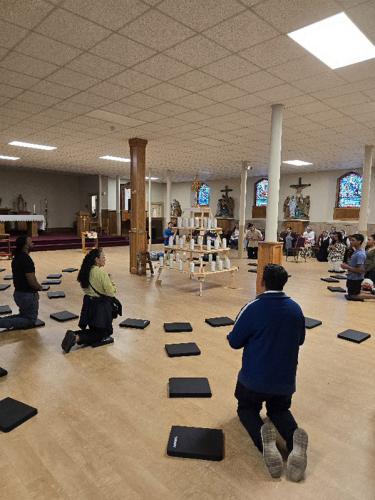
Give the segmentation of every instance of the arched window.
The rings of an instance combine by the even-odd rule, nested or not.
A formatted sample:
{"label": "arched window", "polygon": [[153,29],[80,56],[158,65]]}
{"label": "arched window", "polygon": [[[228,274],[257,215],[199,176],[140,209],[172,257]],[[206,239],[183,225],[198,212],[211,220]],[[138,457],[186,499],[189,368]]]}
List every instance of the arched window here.
{"label": "arched window", "polygon": [[362,176],[354,172],[351,172],[342,176],[338,179],[337,200],[337,207],[342,208],[359,208],[361,204],[362,182]]}
{"label": "arched window", "polygon": [[255,183],[255,206],[259,207],[263,206],[267,206],[268,200],[268,179],[264,178],[259,180]]}
{"label": "arched window", "polygon": [[209,206],[210,204],[210,188],[207,184],[203,183],[200,188],[198,194],[198,205],[203,207],[205,206]]}

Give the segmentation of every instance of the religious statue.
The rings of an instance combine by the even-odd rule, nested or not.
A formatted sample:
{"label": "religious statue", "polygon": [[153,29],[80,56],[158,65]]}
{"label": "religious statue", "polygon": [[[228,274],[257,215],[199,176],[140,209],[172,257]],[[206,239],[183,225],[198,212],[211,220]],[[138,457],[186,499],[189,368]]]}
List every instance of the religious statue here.
{"label": "religious statue", "polygon": [[302,179],[300,176],[298,184],[289,186],[296,189],[296,193],[288,196],[284,203],[284,215],[285,219],[309,219],[310,201],[310,195],[303,196],[302,191],[305,188],[311,186],[311,184],[302,184]]}
{"label": "religious statue", "polygon": [[222,196],[218,201],[217,206],[216,217],[233,218],[234,212],[234,200],[228,193],[234,190],[230,189],[229,189],[227,185],[220,191],[224,194]]}
{"label": "religious statue", "polygon": [[170,211],[171,217],[179,217],[182,215],[182,211],[181,206],[179,201],[175,199],[174,198],[170,206]]}
{"label": "religious statue", "polygon": [[16,203],[17,212],[20,213],[25,212],[26,208],[27,208],[26,203],[21,194],[19,194],[17,198]]}
{"label": "religious statue", "polygon": [[193,207],[199,207],[198,199],[199,193],[199,191],[202,185],[202,182],[198,180],[197,175],[193,182],[191,187],[191,191],[195,194],[194,195]]}

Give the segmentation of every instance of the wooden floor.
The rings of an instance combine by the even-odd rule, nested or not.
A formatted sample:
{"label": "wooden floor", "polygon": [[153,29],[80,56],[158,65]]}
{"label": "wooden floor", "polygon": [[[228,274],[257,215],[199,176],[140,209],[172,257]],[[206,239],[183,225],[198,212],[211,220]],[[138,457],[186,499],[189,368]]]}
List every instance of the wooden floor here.
{"label": "wooden floor", "polygon": [[[204,323],[206,317],[223,315],[234,316],[245,302],[254,297],[256,275],[248,272],[247,260],[242,260],[237,281],[239,288],[234,290],[218,286],[226,280],[222,276],[206,286],[202,299],[197,296],[198,285],[175,271],[167,271],[162,288],[155,287],[154,278],[131,276],[128,271],[128,248],[106,248],[108,270],[119,287],[119,296],[125,307],[125,316],[151,319],[151,325],[144,331],[119,329],[115,320],[115,344],[97,349],[85,348],[63,356],[60,346],[66,327],[74,328],[77,323],[59,324],[48,318],[51,312],[66,309],[79,314],[82,298],[75,274],[64,274],[62,288],[67,299],[51,300],[41,293],[40,318],[46,321],[46,326],[38,330],[0,334],[0,365],[9,371],[8,376],[0,379],[0,398],[11,396],[37,407],[38,415],[10,433],[0,435],[0,498],[7,500],[38,499],[118,500],[141,499],[180,499],[375,500],[375,341],[374,320],[375,303],[346,302],[342,294],[331,294],[319,278],[327,274],[327,263],[288,263],[287,267],[292,276],[285,290],[301,304],[305,315],[323,320],[323,326],[307,332],[306,343],[301,350],[296,393],[293,402],[295,418],[309,433],[310,443],[306,480],[299,484],[270,479],[260,457],[238,420],[233,393],[242,352],[231,351],[226,342],[227,328],[213,329]],[[226,444],[226,458],[221,462],[210,462],[166,457],[166,446],[171,424],[224,428]],[[214,394],[211,399],[167,399],[167,381],[170,376],[207,376]],[[79,266],[83,255],[77,250],[34,253],[39,280],[68,266]],[[196,341],[202,352],[202,356],[169,359],[164,352],[164,343]],[[348,327],[370,332],[373,336],[363,344],[357,345],[337,339],[337,333]],[[165,334],[162,327],[164,321],[192,321],[193,334]],[[0,293],[0,304],[14,306],[11,289]],[[0,267],[10,268],[10,263],[2,261]]]}

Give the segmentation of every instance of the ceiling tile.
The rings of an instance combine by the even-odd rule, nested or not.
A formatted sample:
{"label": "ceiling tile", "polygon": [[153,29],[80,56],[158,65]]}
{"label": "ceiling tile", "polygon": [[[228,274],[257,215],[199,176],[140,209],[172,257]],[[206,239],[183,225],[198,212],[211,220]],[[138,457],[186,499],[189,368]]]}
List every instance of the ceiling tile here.
{"label": "ceiling tile", "polygon": [[176,77],[191,70],[190,67],[182,63],[162,54],[158,54],[149,59],[137,65],[132,69],[159,79],[160,80],[168,80],[172,78]]}
{"label": "ceiling tile", "polygon": [[375,12],[375,5],[373,0],[369,0],[358,5],[347,12],[350,18],[367,37],[374,43],[375,41],[375,28],[374,24]]}
{"label": "ceiling tile", "polygon": [[41,24],[35,28],[37,32],[63,42],[69,41],[69,44],[82,49],[88,49],[101,40],[110,34],[110,31],[71,13],[61,9],[55,9]]}
{"label": "ceiling tile", "polygon": [[314,113],[325,112],[323,111],[328,111],[331,109],[328,105],[317,100],[313,100],[312,102],[295,106],[293,106],[290,108],[293,113],[300,115],[310,115]]}
{"label": "ceiling tile", "polygon": [[124,115],[129,115],[136,112],[140,111],[140,108],[127,104],[120,102],[114,102],[109,104],[102,107],[103,110],[113,113]]}
{"label": "ceiling tile", "polygon": [[234,80],[230,83],[237,87],[251,92],[255,92],[277,86],[283,84],[284,82],[278,78],[272,75],[265,71],[262,71]]}
{"label": "ceiling tile", "polygon": [[157,124],[160,128],[160,129],[171,128],[175,129],[176,131],[179,130],[183,129],[185,127],[191,127],[186,129],[187,130],[191,130],[191,128],[194,128],[198,125],[192,124],[188,124],[185,122],[176,118],[172,117],[170,118],[164,118],[158,121]]}
{"label": "ceiling tile", "polygon": [[1,83],[0,84],[0,96],[11,98],[15,97],[23,92],[23,89],[8,85]]}
{"label": "ceiling tile", "polygon": [[30,33],[17,47],[17,51],[46,61],[54,63],[58,65],[63,65],[79,55],[81,50],[51,39],[36,33]]}
{"label": "ceiling tile", "polygon": [[228,104],[217,103],[212,105],[201,108],[200,107],[200,111],[211,116],[220,116],[227,115],[236,111],[233,107],[226,105]]}
{"label": "ceiling tile", "polygon": [[133,114],[130,116],[133,118],[141,120],[145,122],[154,122],[158,120],[164,119],[164,116],[159,113],[156,113],[152,111],[147,109],[148,110],[143,110]]}
{"label": "ceiling tile", "polygon": [[136,93],[122,100],[123,103],[138,107],[139,108],[144,109],[159,105],[159,104],[163,103],[163,101],[147,95],[142,93]]}
{"label": "ceiling tile", "polygon": [[101,42],[91,49],[91,52],[109,60],[126,66],[132,66],[152,56],[155,52],[155,51],[126,37],[116,34],[112,34],[111,36]]}
{"label": "ceiling tile", "polygon": [[53,64],[43,61],[21,54],[14,52],[12,52],[0,62],[1,66],[14,71],[38,78],[43,78],[47,76],[60,67]]}
{"label": "ceiling tile", "polygon": [[[163,115],[168,116],[173,116],[184,112],[188,110],[184,107],[177,104],[166,102],[163,103],[158,105],[151,108],[150,111],[154,111]],[[144,97],[148,97],[150,96],[146,96]]]}
{"label": "ceiling tile", "polygon": [[292,82],[301,78],[301,74],[306,78],[327,71],[327,66],[319,61],[318,59],[310,55],[308,55],[301,58],[295,59],[293,60],[268,69],[268,72],[282,79],[287,82]]}
{"label": "ceiling tile", "polygon": [[176,99],[175,103],[186,107],[190,109],[196,109],[205,106],[207,106],[214,103],[214,101],[206,97],[202,96],[198,94],[191,94],[180,98]]}
{"label": "ceiling tile", "polygon": [[56,97],[54,97],[39,93],[31,91],[26,91],[24,92],[18,96],[18,100],[30,103],[40,104],[47,107],[52,106],[60,101],[60,99]]}
{"label": "ceiling tile", "polygon": [[230,54],[230,52],[213,41],[206,38],[200,35],[197,35],[185,41],[166,51],[166,54],[187,64],[193,67],[199,67],[217,60],[225,56]]}
{"label": "ceiling tile", "polygon": [[89,112],[93,109],[92,106],[82,105],[84,104],[79,104],[75,102],[67,101],[63,101],[61,102],[55,106],[55,109],[57,109],[70,112],[76,114],[84,114]]}
{"label": "ceiling tile", "polygon": [[212,39],[229,49],[237,52],[238,51],[274,37],[280,34],[268,24],[260,19],[250,11],[246,11],[204,32],[207,37]]}
{"label": "ceiling tile", "polygon": [[147,10],[147,6],[137,0],[79,0],[65,0],[63,7],[76,13],[110,29],[116,31],[129,22]]}
{"label": "ceiling tile", "polygon": [[332,71],[329,72],[323,73],[318,75],[296,81],[292,84],[305,92],[315,92],[320,90],[327,89],[341,85],[346,82]]}
{"label": "ceiling tile", "polygon": [[196,111],[192,110],[194,111],[188,111],[184,113],[178,115],[175,117],[184,121],[192,122],[196,122],[210,118],[209,117],[209,115]]}
{"label": "ceiling tile", "polygon": [[146,94],[150,95],[159,99],[170,100],[180,99],[181,98],[188,95],[190,93],[187,91],[182,89],[165,82],[160,84],[145,91]]}
{"label": "ceiling tile", "polygon": [[371,112],[374,114],[375,110],[375,102],[366,102],[366,103],[351,105],[346,106],[342,108],[341,109],[342,112],[351,116],[357,117],[359,115],[364,115]]}
{"label": "ceiling tile", "polygon": [[128,25],[119,32],[134,40],[144,44],[156,50],[164,50],[180,42],[194,34],[190,29],[159,12],[155,10],[150,10]]}
{"label": "ceiling tile", "polygon": [[43,110],[46,106],[41,106],[40,104],[23,102],[24,101],[19,101],[18,99],[14,99],[14,100],[9,101],[1,108],[3,113],[5,109],[21,111],[26,113],[33,114],[38,113]]}
{"label": "ceiling tile", "polygon": [[10,71],[6,69],[2,69],[0,72],[0,83],[3,83],[21,88],[28,89],[39,81],[38,79],[33,77]]}
{"label": "ceiling tile", "polygon": [[366,79],[375,77],[375,63],[374,59],[362,62],[343,68],[336,70],[336,73],[341,77],[350,82],[355,82]]}
{"label": "ceiling tile", "polygon": [[235,0],[180,0],[177,2],[174,0],[166,0],[157,6],[161,11],[197,31],[202,31],[230,17],[239,12],[243,11],[245,7]]}
{"label": "ceiling tile", "polygon": [[256,96],[260,97],[266,101],[270,101],[274,102],[279,101],[283,102],[285,98],[286,99],[297,96],[301,95],[302,91],[288,84],[283,84],[270,89],[266,89],[256,93]]}
{"label": "ceiling tile", "polygon": [[[340,108],[347,106],[365,103],[371,100],[369,95],[365,93],[358,92],[350,94],[347,94],[343,96],[338,96],[331,98],[326,99],[325,102],[330,106]],[[374,95],[375,98],[375,92]]]}
{"label": "ceiling tile", "polygon": [[259,71],[259,67],[250,62],[245,60],[237,55],[231,55],[220,60],[205,66],[201,68],[201,70],[224,81],[228,81],[236,79],[255,72]]}
{"label": "ceiling tile", "polygon": [[220,147],[225,146],[225,145],[226,144],[221,141],[213,139],[206,137],[204,137],[200,138],[193,139],[194,143],[195,142],[201,143],[209,146],[213,146],[217,147],[222,146]]}
{"label": "ceiling tile", "polygon": [[78,72],[63,68],[48,77],[49,81],[79,89],[84,90],[98,83],[98,80],[96,79]]}
{"label": "ceiling tile", "polygon": [[77,102],[77,103],[93,107],[94,108],[100,107],[110,103],[113,99],[109,99],[101,96],[96,95],[90,92],[82,92],[80,93],[75,95],[70,98],[71,103],[72,102]]}
{"label": "ceiling tile", "polygon": [[191,91],[196,92],[212,87],[221,83],[219,80],[209,75],[198,70],[194,70],[170,81],[170,83]]}
{"label": "ceiling tile", "polygon": [[15,26],[6,22],[0,20],[0,45],[7,48],[11,48],[24,37],[27,35],[28,31],[20,27]]}
{"label": "ceiling tile", "polygon": [[96,110],[87,114],[86,116],[95,118],[109,122],[113,123],[117,123],[131,127],[140,125],[144,122],[120,114],[112,113],[107,111],[101,110]]}
{"label": "ceiling tile", "polygon": [[201,94],[209,98],[219,102],[224,101],[238,97],[245,94],[245,92],[236,88],[231,85],[225,83],[203,91],[202,90]]}
{"label": "ceiling tile", "polygon": [[226,101],[226,105],[227,104],[241,110],[245,110],[264,103],[263,99],[262,99],[257,96],[249,94],[247,94],[237,98]]}
{"label": "ceiling tile", "polygon": [[118,75],[109,79],[109,83],[123,86],[130,89],[134,91],[141,91],[148,88],[153,86],[159,83],[159,80],[135,71],[131,70],[127,70]]}
{"label": "ceiling tile", "polygon": [[90,88],[90,92],[96,95],[110,99],[112,101],[121,99],[126,97],[132,94],[133,92],[132,90],[107,82],[102,82]]}
{"label": "ceiling tile", "polygon": [[75,89],[44,80],[38,83],[34,86],[32,90],[55,97],[61,98],[62,99],[67,98],[78,92]]}
{"label": "ceiling tile", "polygon": [[339,112],[335,110],[327,110],[329,111],[324,111],[305,116],[310,120],[324,124],[328,120],[339,120],[343,117],[342,113]]}
{"label": "ceiling tile", "polygon": [[252,10],[283,33],[286,33],[308,25],[340,12],[342,10],[334,0],[270,0],[266,0],[252,7]]}
{"label": "ceiling tile", "polygon": [[25,2],[24,0],[1,0],[0,18],[4,20],[26,28],[31,29],[37,24],[53,9],[52,5],[43,0]]}
{"label": "ceiling tile", "polygon": [[89,53],[84,53],[65,66],[69,69],[74,70],[99,79],[105,79],[119,73],[125,69],[124,67],[102,58],[101,58]]}

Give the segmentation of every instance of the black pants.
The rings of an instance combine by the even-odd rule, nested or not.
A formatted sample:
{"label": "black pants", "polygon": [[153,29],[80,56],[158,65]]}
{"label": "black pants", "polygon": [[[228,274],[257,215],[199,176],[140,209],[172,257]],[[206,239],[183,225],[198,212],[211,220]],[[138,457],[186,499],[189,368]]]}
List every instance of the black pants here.
{"label": "black pants", "polygon": [[359,295],[361,292],[361,288],[362,280],[349,280],[348,278],[347,283],[347,287],[348,295],[353,296]]}
{"label": "black pants", "polygon": [[248,259],[257,259],[258,257],[258,247],[249,247],[248,245],[247,249]]}
{"label": "black pants", "polygon": [[79,345],[91,345],[101,341],[111,335],[106,329],[94,328],[87,328],[89,329],[75,331],[76,334],[79,335],[80,340],[76,343]]}
{"label": "black pants", "polygon": [[262,453],[263,449],[260,430],[264,422],[260,416],[260,412],[264,401],[266,403],[267,415],[273,423],[285,441],[289,452],[293,447],[293,434],[298,426],[293,416],[289,410],[291,405],[292,395],[276,395],[254,392],[248,389],[238,381],[235,391],[235,396],[238,401],[238,407],[237,412],[241,422],[249,434],[257,448]]}

